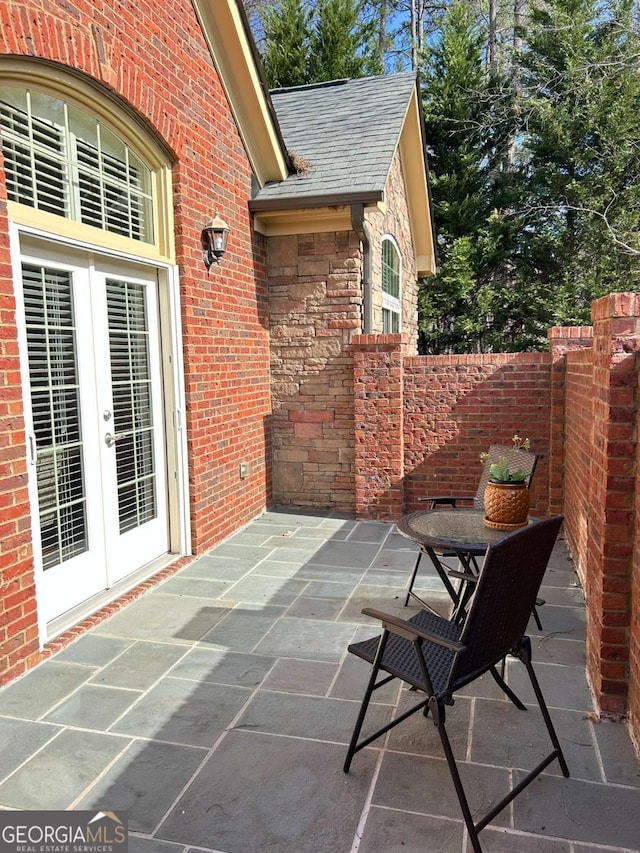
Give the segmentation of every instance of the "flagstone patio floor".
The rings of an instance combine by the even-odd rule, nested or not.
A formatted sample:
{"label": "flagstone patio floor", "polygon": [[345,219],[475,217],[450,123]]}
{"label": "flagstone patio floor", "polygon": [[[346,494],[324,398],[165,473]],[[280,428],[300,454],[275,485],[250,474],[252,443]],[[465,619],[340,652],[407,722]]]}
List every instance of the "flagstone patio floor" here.
{"label": "flagstone patio floor", "polygon": [[[348,776],[342,765],[368,671],[366,664],[345,652],[349,641],[378,633],[378,627],[360,612],[367,605],[407,617],[416,607],[403,608],[403,591],[416,549],[389,524],[355,521],[332,513],[271,510],[0,692],[0,809],[92,809],[128,811],[131,853],[176,853],[193,850],[233,853],[469,853],[470,849],[455,794],[432,722],[417,715],[356,756]],[[480,835],[485,853],[590,853],[640,851],[640,768],[624,725],[596,720],[585,676],[585,614],[583,597],[563,543],[558,541],[541,590],[543,632],[530,625],[536,669],[569,764],[571,778],[563,779],[555,762]],[[508,660],[507,680],[529,706],[527,714],[514,708],[488,676],[472,685],[447,713],[448,728],[474,811],[479,815],[547,749],[546,734],[520,662]],[[381,690],[371,711],[375,723],[390,719],[412,697],[392,683]],[[446,606],[438,577],[423,574],[419,586],[433,604]]]}

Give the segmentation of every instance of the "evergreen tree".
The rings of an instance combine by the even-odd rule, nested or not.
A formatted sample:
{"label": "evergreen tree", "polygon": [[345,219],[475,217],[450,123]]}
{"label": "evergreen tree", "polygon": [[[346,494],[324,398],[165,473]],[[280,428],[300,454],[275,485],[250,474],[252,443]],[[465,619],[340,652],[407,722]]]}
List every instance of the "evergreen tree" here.
{"label": "evergreen tree", "polygon": [[553,298],[554,323],[588,323],[591,299],[615,290],[637,289],[640,282],[640,242],[637,231],[640,208],[640,133],[637,126],[640,109],[640,77],[638,73],[637,35],[633,30],[633,3],[628,0],[615,0],[604,9],[597,0],[551,0],[533,10],[524,58],[526,99],[523,116],[528,146],[529,174],[525,212],[528,239],[523,247],[535,260],[544,259],[544,268],[534,272],[545,276]]}
{"label": "evergreen tree", "polygon": [[301,0],[279,0],[278,5],[263,6],[260,11],[260,17],[264,38],[264,49],[262,55],[262,60],[269,88],[281,88],[308,83],[309,15]]}
{"label": "evergreen tree", "polygon": [[423,70],[426,135],[430,151],[431,182],[438,251],[438,275],[421,281],[419,315],[421,352],[459,352],[497,348],[525,348],[531,339],[522,335],[527,308],[518,311],[515,318],[507,316],[506,306],[516,301],[506,298],[514,286],[514,264],[510,257],[517,232],[507,215],[515,203],[516,175],[508,156],[514,129],[511,86],[484,63],[486,33],[474,25],[467,3],[455,2],[447,14],[438,38],[426,52]]}
{"label": "evergreen tree", "polygon": [[315,9],[314,24],[310,38],[309,66],[309,78],[313,83],[344,78],[358,78],[379,69],[374,46],[375,31],[371,22],[365,22],[362,17],[363,0],[319,0]]}
{"label": "evergreen tree", "polygon": [[640,288],[640,99],[639,0],[436,0],[263,0],[252,0],[262,5],[264,62],[272,87],[363,75],[406,67],[419,39],[409,25],[420,20],[425,42],[421,65],[437,247],[438,275],[420,282],[419,305],[420,346],[421,352],[458,352],[544,348],[550,325],[589,322],[590,302],[602,293]]}

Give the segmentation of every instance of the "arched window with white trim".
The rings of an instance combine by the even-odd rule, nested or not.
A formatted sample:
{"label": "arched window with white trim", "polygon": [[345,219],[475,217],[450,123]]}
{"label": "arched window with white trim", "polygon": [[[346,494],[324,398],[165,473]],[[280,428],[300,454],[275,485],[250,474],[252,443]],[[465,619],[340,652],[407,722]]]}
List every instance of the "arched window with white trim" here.
{"label": "arched window with white trim", "polygon": [[401,257],[397,245],[391,236],[385,236],[382,241],[381,259],[382,275],[382,309],[383,333],[399,333],[401,328]]}

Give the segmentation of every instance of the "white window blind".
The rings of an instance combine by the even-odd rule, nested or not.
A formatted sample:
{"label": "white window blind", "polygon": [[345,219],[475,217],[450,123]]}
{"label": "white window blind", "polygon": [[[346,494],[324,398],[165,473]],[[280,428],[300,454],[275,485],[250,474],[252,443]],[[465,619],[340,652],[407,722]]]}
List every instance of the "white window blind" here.
{"label": "white window blind", "polygon": [[0,122],[9,200],[80,222],[142,242],[153,242],[152,217],[151,172],[132,150],[105,126],[83,111],[58,99],[37,92],[6,86],[0,88]]}
{"label": "white window blind", "polygon": [[22,269],[33,421],[37,448],[36,463],[39,510],[44,570],[48,569],[86,550],[88,546],[82,432],[77,365],[76,336],[72,296],[71,273],[25,264]]}
{"label": "white window blind", "polygon": [[154,463],[152,398],[145,289],[141,285],[107,279],[107,296],[110,356],[114,409],[114,423],[117,437],[116,456],[119,520],[121,534],[156,517],[156,475]]}

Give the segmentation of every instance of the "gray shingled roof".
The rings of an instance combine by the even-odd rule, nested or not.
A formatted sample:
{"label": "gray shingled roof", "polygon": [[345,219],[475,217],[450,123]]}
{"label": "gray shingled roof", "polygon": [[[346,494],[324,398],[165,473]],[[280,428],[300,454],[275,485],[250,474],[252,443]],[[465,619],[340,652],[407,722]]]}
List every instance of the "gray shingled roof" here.
{"label": "gray shingled roof", "polygon": [[291,176],[282,182],[266,184],[254,197],[260,207],[273,201],[275,208],[286,199],[328,198],[364,193],[382,193],[398,141],[411,95],[416,85],[416,74],[409,72],[382,76],[339,81],[272,91],[271,96],[288,152],[309,161],[309,170],[304,174]]}

